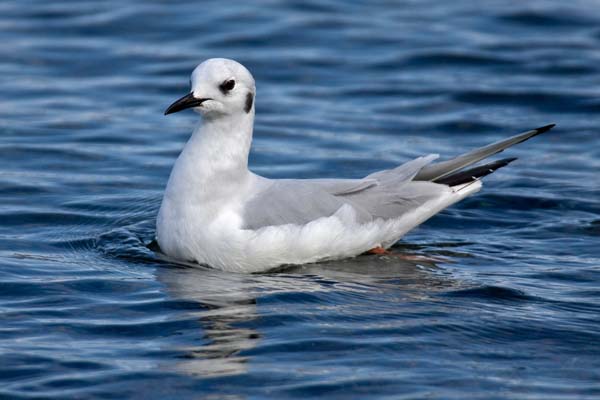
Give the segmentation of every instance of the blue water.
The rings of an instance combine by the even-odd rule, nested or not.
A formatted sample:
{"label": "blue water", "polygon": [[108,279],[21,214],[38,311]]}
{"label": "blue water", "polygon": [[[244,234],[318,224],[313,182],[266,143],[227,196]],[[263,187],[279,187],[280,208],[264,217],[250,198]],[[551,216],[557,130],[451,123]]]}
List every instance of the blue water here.
{"label": "blue water", "polygon": [[[378,1],[361,4],[339,0],[274,2],[44,1],[6,0],[0,3],[0,334],[0,398],[229,399],[467,398],[590,399],[600,397],[600,45],[600,8],[596,1]],[[154,236],[154,221],[169,171],[196,121],[192,111],[163,118],[164,108],[188,91],[188,75],[198,62],[214,56],[235,58],[250,68],[257,81],[257,124],[250,164],[255,172],[271,177],[358,177],[430,152],[450,156],[525,130],[554,122],[558,128],[504,153],[520,160],[486,178],[483,192],[441,213],[404,238],[389,256],[368,256],[253,275],[239,275],[202,268],[187,268],[165,261],[146,247]]]}

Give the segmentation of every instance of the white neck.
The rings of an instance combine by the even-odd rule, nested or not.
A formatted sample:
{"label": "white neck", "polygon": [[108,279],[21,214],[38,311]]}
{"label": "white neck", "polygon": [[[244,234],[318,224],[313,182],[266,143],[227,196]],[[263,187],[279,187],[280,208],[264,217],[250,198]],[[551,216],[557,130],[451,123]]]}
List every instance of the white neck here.
{"label": "white neck", "polygon": [[254,113],[242,113],[235,115],[231,115],[223,117],[206,119],[196,127],[190,139],[182,152],[192,152],[196,156],[201,156],[204,163],[218,171],[235,170],[246,171],[248,164],[248,159],[252,138]]}
{"label": "white neck", "polygon": [[221,200],[235,195],[242,185],[246,183],[249,175],[248,166],[248,159],[252,138],[254,114],[254,109],[249,113],[242,113],[211,118],[206,118],[197,126],[176,162],[173,168],[165,194],[196,203],[203,203],[210,199]]}

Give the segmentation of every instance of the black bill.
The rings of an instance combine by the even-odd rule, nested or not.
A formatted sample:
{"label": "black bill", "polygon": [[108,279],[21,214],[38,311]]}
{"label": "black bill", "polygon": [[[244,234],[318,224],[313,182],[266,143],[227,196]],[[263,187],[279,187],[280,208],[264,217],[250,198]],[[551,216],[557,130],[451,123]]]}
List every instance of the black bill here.
{"label": "black bill", "polygon": [[185,96],[179,99],[170,105],[166,110],[164,115],[166,115],[181,111],[188,108],[196,107],[200,105],[205,101],[211,99],[207,98],[198,98],[194,97],[193,93],[190,93]]}

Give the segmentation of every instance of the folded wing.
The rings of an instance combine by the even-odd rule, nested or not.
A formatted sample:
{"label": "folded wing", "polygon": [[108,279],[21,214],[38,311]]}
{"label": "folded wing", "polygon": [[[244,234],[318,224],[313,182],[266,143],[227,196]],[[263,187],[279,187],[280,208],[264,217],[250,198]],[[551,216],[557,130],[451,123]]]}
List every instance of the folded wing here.
{"label": "folded wing", "polygon": [[320,218],[331,216],[345,204],[352,206],[356,213],[358,222],[363,223],[379,218],[392,218],[411,208],[418,206],[431,197],[438,195],[442,186],[427,182],[410,182],[420,169],[435,159],[437,154],[418,158],[391,170],[380,171],[370,175],[363,179],[329,179],[299,180],[287,179],[266,181],[261,190],[253,195],[245,205],[243,216],[243,228],[255,230],[267,226],[290,224],[303,225]]}
{"label": "folded wing", "polygon": [[469,169],[465,168],[518,143],[545,132],[553,128],[553,123],[474,150],[447,161],[431,164],[438,155],[431,155],[415,159],[393,169],[379,171],[360,179],[264,180],[262,187],[245,205],[243,216],[243,228],[255,230],[267,226],[290,224],[303,225],[323,217],[329,217],[346,204],[352,206],[356,213],[358,222],[364,223],[377,218],[387,219],[396,217],[415,209],[429,201],[448,194],[449,187],[465,184],[484,176],[510,163],[514,158],[504,159]]}
{"label": "folded wing", "polygon": [[522,133],[503,140],[474,150],[450,160],[434,164],[422,169],[415,178],[415,180],[424,181],[433,181],[447,176],[466,167],[502,151],[509,147],[527,140],[533,137],[548,131],[553,128],[556,124],[551,124]]}

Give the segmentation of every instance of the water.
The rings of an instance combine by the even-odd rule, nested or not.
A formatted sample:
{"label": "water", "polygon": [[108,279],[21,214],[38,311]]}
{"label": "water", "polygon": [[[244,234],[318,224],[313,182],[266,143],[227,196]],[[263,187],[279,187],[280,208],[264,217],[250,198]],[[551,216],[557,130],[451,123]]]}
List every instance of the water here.
{"label": "water", "polygon": [[[185,2],[131,1],[46,2],[6,0],[0,4],[0,159],[0,398],[278,399],[291,398],[598,398],[600,394],[600,197],[598,131],[600,123],[600,9],[595,1],[470,2],[372,2],[362,5],[335,0],[320,2]],[[395,256],[369,256],[254,275],[239,275],[202,268],[187,268],[165,261],[145,246],[153,239],[155,217],[170,168],[193,126],[195,117],[190,111],[165,118],[161,112],[188,90],[188,75],[199,61],[216,56],[236,58],[250,68],[258,83],[256,136],[250,163],[256,172],[272,177],[357,177],[431,152],[449,156],[552,121],[558,128],[506,152],[520,160],[487,178],[484,191],[428,221],[394,248]]]}

